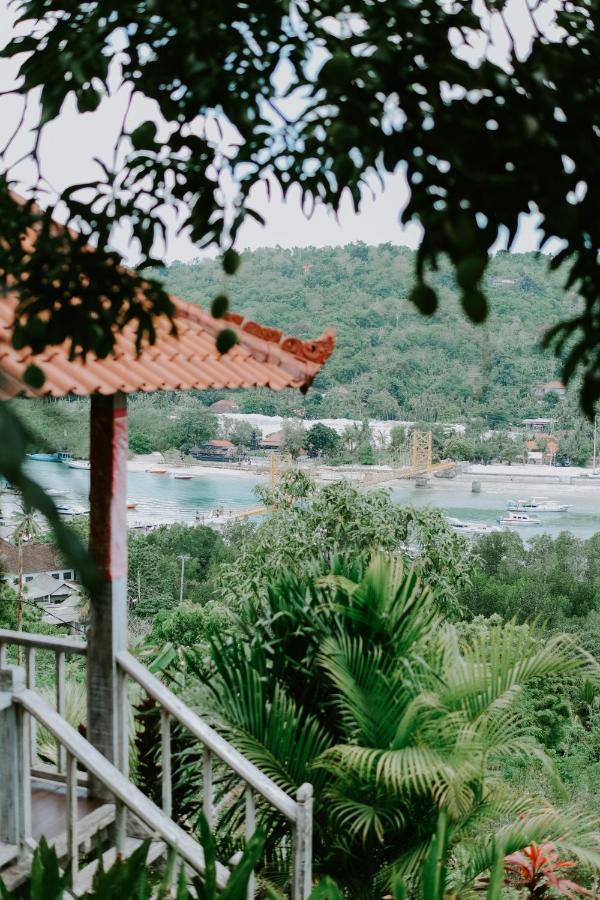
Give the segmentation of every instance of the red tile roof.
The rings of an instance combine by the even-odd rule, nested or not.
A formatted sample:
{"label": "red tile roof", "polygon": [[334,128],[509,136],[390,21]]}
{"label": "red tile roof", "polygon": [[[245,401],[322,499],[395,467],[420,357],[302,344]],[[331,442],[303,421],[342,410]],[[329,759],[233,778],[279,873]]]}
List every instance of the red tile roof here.
{"label": "red tile roof", "polygon": [[[53,545],[48,543],[22,543],[22,562],[24,574],[43,573],[63,570],[65,566]],[[5,540],[0,538],[0,568],[8,574],[18,575],[18,551],[16,546]]]}
{"label": "red tile roof", "polygon": [[[334,349],[335,339],[333,331],[326,331],[319,340],[303,341],[236,315],[230,315],[228,323],[239,335],[239,343],[225,355],[220,355],[215,346],[215,337],[224,324],[196,306],[174,297],[176,335],[171,335],[169,322],[163,316],[156,320],[156,343],[144,346],[140,356],[135,351],[135,325],[131,322],[117,337],[114,355],[99,360],[91,353],[85,363],[81,359],[69,360],[67,344],[47,347],[41,354],[34,354],[27,348],[16,351],[10,344],[16,301],[11,295],[0,298],[0,399],[18,396],[54,396],[124,393],[143,391],[267,387],[275,389],[308,387]],[[38,365],[46,374],[46,381],[38,391],[23,383],[23,371],[31,363]]]}
{"label": "red tile roof", "polygon": [[233,448],[235,445],[231,441],[224,439],[212,439],[207,442],[207,446],[218,448],[229,449]]}
{"label": "red tile roof", "polygon": [[[171,334],[171,325],[163,315],[155,320],[156,340],[153,345],[146,343],[140,355],[135,350],[135,323],[129,323],[117,336],[114,354],[102,360],[91,353],[85,363],[81,359],[69,360],[68,344],[47,347],[41,354],[34,354],[28,349],[16,350],[10,345],[17,303],[16,296],[10,293],[0,299],[0,400],[18,396],[54,396],[125,393],[142,391],[266,387],[275,389],[308,387],[335,347],[334,331],[328,329],[318,340],[306,341],[284,335],[282,331],[261,325],[236,314],[227,315],[227,325],[238,333],[239,343],[225,355],[219,355],[214,342],[224,323],[193,304],[171,296],[175,309],[174,318],[177,334]],[[31,389],[22,379],[24,371],[31,362],[41,367],[47,379],[39,390]],[[22,240],[35,242],[35,233],[32,229]],[[24,205],[25,199],[13,193],[15,203]]]}

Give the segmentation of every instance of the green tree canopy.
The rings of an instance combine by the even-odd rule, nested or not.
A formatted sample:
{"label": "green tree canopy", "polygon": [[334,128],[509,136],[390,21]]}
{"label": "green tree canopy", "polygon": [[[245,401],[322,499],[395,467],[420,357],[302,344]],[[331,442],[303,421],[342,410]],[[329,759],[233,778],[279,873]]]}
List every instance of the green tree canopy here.
{"label": "green tree canopy", "polygon": [[[137,319],[140,336],[153,336],[153,314],[171,315],[171,304],[157,281],[124,271],[110,246],[116,228],[127,228],[139,252],[140,266],[165,261],[165,209],[170,209],[198,246],[218,245],[226,274],[234,274],[240,261],[233,247],[241,224],[247,217],[263,221],[249,201],[254,186],[277,182],[285,194],[296,184],[308,212],[318,202],[336,210],[345,195],[358,207],[370,176],[403,172],[410,193],[400,220],[419,223],[423,231],[411,300],[424,314],[434,313],[439,299],[427,276],[445,254],[454,266],[456,289],[467,317],[478,323],[487,317],[487,301],[481,287],[490,249],[503,236],[511,245],[523,213],[538,211],[539,246],[556,237],[561,246],[550,265],[565,265],[567,285],[583,298],[546,336],[563,358],[565,381],[582,369],[582,402],[589,415],[600,392],[600,285],[598,201],[599,111],[596,94],[600,12],[592,0],[558,5],[553,25],[542,26],[537,7],[530,11],[531,43],[525,53],[516,39],[506,0],[486,0],[477,7],[426,0],[395,4],[317,0],[304,4],[226,5],[173,0],[158,13],[154,0],[140,3],[26,0],[19,5],[20,28],[1,54],[17,60],[19,74],[11,94],[28,109],[14,135],[33,128],[28,156],[35,164],[26,186],[31,197],[48,201],[40,151],[42,132],[59,116],[66,100],[73,101],[80,116],[92,114],[109,94],[119,92],[155,111],[155,119],[124,115],[111,158],[97,161],[97,174],[84,184],[71,184],[56,200],[80,234],[52,230],[53,198],[46,211],[17,203],[7,188],[16,175],[8,166],[0,186],[0,271],[16,276],[20,303],[14,342],[36,348],[68,338],[76,349],[110,352],[116,326]],[[33,251],[14,239],[32,224],[39,234]],[[99,248],[95,255],[84,250],[90,240]],[[369,250],[359,245],[354,252],[362,260]],[[79,308],[70,303],[73,294],[83,298]]]}

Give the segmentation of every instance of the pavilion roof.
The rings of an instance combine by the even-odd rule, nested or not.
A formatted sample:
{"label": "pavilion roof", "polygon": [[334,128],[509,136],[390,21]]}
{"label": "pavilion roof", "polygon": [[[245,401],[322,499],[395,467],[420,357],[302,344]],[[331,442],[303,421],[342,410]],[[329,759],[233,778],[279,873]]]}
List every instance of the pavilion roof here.
{"label": "pavilion roof", "polygon": [[[10,294],[0,299],[0,400],[20,396],[49,396],[53,397],[174,390],[266,387],[276,390],[308,387],[335,347],[334,331],[328,330],[318,340],[306,341],[285,335],[280,329],[266,327],[236,314],[227,316],[227,325],[238,333],[239,343],[223,356],[216,350],[215,337],[225,324],[197,306],[174,297],[176,334],[172,334],[170,322],[164,316],[155,319],[156,341],[151,346],[147,341],[139,355],[135,350],[135,323],[130,323],[117,335],[114,353],[102,360],[90,352],[85,363],[81,358],[69,359],[69,343],[49,346],[36,355],[28,348],[17,350],[10,345],[17,299]],[[46,380],[40,389],[34,389],[23,382],[23,372],[33,362],[45,372]]]}
{"label": "pavilion roof", "polygon": [[[14,350],[11,340],[17,303],[16,295],[11,292],[0,298],[0,400],[20,396],[61,396],[146,392],[161,390],[213,389],[267,387],[276,390],[287,388],[307,388],[335,348],[334,330],[327,330],[319,339],[305,341],[232,313],[226,317],[228,326],[238,333],[239,341],[228,353],[222,355],[216,350],[215,340],[224,323],[197,306],[172,296],[176,334],[165,316],[155,318],[156,339],[154,344],[144,343],[140,354],[136,350],[134,321],[117,334],[113,353],[102,360],[89,353],[86,360],[69,358],[69,343],[47,346],[43,352],[34,355],[29,348]],[[23,381],[24,370],[33,363],[43,370],[47,380],[40,389],[33,389]],[[27,200],[12,191],[12,199],[21,206]],[[36,234],[33,228],[23,239],[34,243]],[[57,229],[65,227],[56,222]]]}

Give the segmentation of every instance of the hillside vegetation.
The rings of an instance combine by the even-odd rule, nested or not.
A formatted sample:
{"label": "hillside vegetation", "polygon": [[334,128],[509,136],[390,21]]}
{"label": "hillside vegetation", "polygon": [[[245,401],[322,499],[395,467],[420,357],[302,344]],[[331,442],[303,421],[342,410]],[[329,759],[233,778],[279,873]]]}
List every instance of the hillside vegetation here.
{"label": "hillside vegetation", "polygon": [[[548,271],[547,261],[530,254],[499,253],[491,263],[486,281],[493,311],[484,326],[474,327],[462,314],[452,271],[443,267],[430,278],[441,299],[439,311],[431,318],[424,317],[406,300],[414,281],[414,252],[387,244],[374,247],[355,244],[337,248],[287,250],[280,248],[246,252],[238,276],[225,280],[217,261],[173,265],[162,272],[167,288],[178,296],[206,306],[215,295],[227,287],[233,309],[263,323],[281,327],[285,332],[304,338],[317,337],[328,325],[337,329],[338,348],[304,400],[297,393],[243,392],[238,397],[240,411],[279,414],[389,418],[443,421],[483,416],[492,424],[510,423],[524,416],[547,414],[555,397],[546,402],[534,396],[536,386],[556,376],[557,368],[555,357],[539,348],[539,336],[578,302],[561,292],[561,279]],[[214,399],[226,395],[215,392]]]}

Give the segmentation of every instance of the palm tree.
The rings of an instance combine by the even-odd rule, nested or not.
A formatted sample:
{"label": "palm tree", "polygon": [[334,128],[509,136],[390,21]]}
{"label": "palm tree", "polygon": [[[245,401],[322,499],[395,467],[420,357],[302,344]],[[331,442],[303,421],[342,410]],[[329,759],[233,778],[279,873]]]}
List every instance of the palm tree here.
{"label": "palm tree", "polygon": [[17,613],[17,630],[22,631],[23,615],[23,544],[32,540],[39,536],[41,530],[34,513],[32,509],[22,505],[16,516],[16,523],[13,535],[14,541],[17,547],[18,567],[18,590]]}
{"label": "palm tree", "polygon": [[[430,850],[440,811],[447,816],[450,845],[463,848],[459,872],[464,890],[492,865],[494,844],[490,837],[498,820],[508,822],[502,837],[507,854],[546,841],[600,869],[599,840],[593,820],[574,810],[556,811],[534,796],[513,796],[498,774],[503,760],[519,755],[537,757],[545,767],[551,763],[531,736],[521,700],[530,679],[581,674],[599,681],[599,666],[564,634],[543,642],[533,629],[497,625],[466,640],[441,615],[427,587],[397,558],[376,554],[365,571],[338,561],[332,574],[305,580],[289,575],[271,587],[261,608],[248,600],[242,614],[241,634],[214,636],[208,662],[198,654],[188,654],[189,667],[209,689],[210,697],[196,691],[197,703],[250,759],[289,792],[308,779],[315,789],[315,847],[317,868],[336,877],[356,897],[372,897],[374,883],[386,889],[397,875],[414,881]],[[279,834],[270,823],[268,851],[273,859],[280,853]],[[230,821],[236,827],[235,808]]]}

